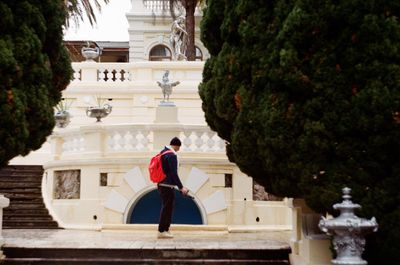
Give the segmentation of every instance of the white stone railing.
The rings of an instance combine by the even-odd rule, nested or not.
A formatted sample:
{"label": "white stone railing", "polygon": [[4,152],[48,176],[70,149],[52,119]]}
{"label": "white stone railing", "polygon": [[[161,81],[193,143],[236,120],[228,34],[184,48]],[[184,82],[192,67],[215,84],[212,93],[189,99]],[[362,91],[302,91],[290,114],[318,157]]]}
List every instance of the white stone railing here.
{"label": "white stone railing", "polygon": [[51,138],[52,148],[55,159],[61,159],[67,155],[85,155],[89,154],[95,156],[112,156],[113,153],[136,152],[156,152],[161,147],[155,144],[159,138],[166,138],[162,135],[168,135],[171,131],[181,139],[182,143],[181,152],[218,153],[225,153],[225,143],[222,139],[218,137],[217,133],[210,130],[207,126],[197,125],[176,125],[165,127],[160,126],[156,124],[146,125],[140,124],[136,125],[132,124],[130,125],[100,125],[82,126],[79,128],[54,132]]}
{"label": "white stone railing", "polygon": [[143,3],[146,8],[152,10],[156,11],[163,10],[168,10],[168,12],[170,8],[169,1],[167,0],[144,0]]}
{"label": "white stone railing", "polygon": [[152,133],[151,129],[147,126],[113,126],[107,129],[107,150],[110,152],[128,151],[132,152],[144,151],[148,151],[152,150],[152,143],[151,139],[152,137]]}
{"label": "white stone railing", "polygon": [[202,78],[202,73],[204,62],[198,61],[181,63],[183,62],[148,62],[122,63],[102,63],[90,62],[72,63],[73,71],[74,71],[72,84],[70,85],[88,82],[111,84],[122,83],[142,83],[160,81],[166,69],[170,71],[170,80],[189,81],[195,81],[199,82]]}

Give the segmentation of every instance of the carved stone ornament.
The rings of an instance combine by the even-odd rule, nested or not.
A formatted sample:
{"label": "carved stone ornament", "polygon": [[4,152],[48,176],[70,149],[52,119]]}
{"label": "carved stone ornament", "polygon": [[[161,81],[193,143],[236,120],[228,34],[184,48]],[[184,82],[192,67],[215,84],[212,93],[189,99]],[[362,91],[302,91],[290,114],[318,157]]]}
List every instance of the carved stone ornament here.
{"label": "carved stone ornament", "polygon": [[79,199],[80,197],[80,170],[62,170],[60,171],[55,171],[54,174],[54,199]]}
{"label": "carved stone ornament", "polygon": [[364,235],[371,232],[376,232],[378,228],[378,225],[375,218],[373,217],[369,220],[357,217],[354,213],[354,210],[362,207],[358,204],[354,204],[351,200],[351,189],[347,187],[343,189],[343,202],[333,206],[334,209],[340,209],[340,214],[337,218],[329,219],[322,217],[319,223],[319,228],[326,233],[333,236],[333,245],[337,255],[336,259],[332,260],[332,264],[343,265],[366,265],[367,261],[363,260],[361,256],[364,250],[365,244],[365,240]]}
{"label": "carved stone ornament", "polygon": [[96,122],[101,122],[101,118],[103,118],[107,116],[111,113],[112,110],[112,106],[108,104],[104,104],[104,105],[100,107],[100,106],[91,107],[87,108],[86,113],[87,116],[89,117],[96,118]]}

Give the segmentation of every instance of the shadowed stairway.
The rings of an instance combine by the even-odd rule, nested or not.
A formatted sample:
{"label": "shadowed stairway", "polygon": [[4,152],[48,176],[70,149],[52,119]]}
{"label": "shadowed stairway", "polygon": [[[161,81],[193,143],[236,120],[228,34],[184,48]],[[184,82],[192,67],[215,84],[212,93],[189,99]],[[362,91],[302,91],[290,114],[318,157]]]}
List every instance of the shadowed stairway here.
{"label": "shadowed stairway", "polygon": [[3,209],[3,229],[58,229],[59,227],[56,221],[53,220],[45,206],[41,191],[41,184],[44,170],[43,170],[42,166],[30,165],[14,165],[10,166],[7,166],[0,169],[0,194],[1,194],[10,199],[10,205]]}

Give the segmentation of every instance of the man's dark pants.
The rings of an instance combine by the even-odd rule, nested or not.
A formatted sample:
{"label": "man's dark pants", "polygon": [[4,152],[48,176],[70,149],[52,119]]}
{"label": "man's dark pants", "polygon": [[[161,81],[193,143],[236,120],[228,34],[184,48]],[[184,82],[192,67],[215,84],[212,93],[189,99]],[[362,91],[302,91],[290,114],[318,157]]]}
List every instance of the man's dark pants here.
{"label": "man's dark pants", "polygon": [[162,204],[161,207],[159,223],[158,230],[160,232],[169,231],[170,223],[171,225],[172,215],[173,209],[175,196],[175,192],[173,188],[167,187],[162,186],[158,185],[158,189],[161,199]]}

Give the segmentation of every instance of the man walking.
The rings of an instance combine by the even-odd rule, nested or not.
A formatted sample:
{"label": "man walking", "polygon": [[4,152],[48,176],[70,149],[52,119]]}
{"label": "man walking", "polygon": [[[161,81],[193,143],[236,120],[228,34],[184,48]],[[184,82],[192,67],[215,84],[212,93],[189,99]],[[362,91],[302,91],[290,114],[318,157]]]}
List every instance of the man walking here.
{"label": "man walking", "polygon": [[171,223],[175,196],[174,186],[178,186],[178,188],[183,195],[187,195],[189,191],[186,187],[183,187],[178,174],[178,161],[176,152],[178,152],[181,145],[181,141],[176,136],[170,141],[170,145],[165,147],[161,152],[161,154],[168,152],[162,156],[162,167],[165,174],[166,178],[158,184],[158,189],[161,199],[162,204],[161,207],[159,223],[158,230],[158,238],[173,238],[173,235],[169,232],[169,228]]}

